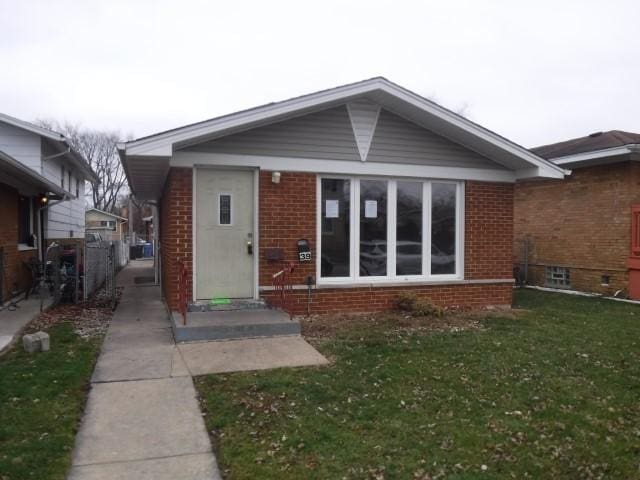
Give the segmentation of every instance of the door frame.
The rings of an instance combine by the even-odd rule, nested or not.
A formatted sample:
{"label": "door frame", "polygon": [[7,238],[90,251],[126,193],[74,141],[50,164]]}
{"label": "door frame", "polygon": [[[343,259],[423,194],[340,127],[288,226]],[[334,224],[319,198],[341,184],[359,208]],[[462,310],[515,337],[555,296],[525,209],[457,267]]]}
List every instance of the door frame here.
{"label": "door frame", "polygon": [[194,164],[192,171],[192,286],[192,301],[197,302],[197,207],[197,174],[198,170],[219,170],[242,171],[253,171],[253,226],[252,231],[253,245],[253,271],[252,294],[253,299],[259,299],[259,193],[260,167],[251,167],[216,165],[208,165]]}

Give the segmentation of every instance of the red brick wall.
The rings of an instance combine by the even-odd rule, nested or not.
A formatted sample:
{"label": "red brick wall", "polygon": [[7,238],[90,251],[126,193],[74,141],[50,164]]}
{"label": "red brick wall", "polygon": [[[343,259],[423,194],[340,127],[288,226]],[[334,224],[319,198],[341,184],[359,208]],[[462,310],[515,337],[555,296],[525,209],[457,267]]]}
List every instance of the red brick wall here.
{"label": "red brick wall", "polygon": [[513,215],[513,203],[514,189],[513,184],[485,183],[480,182],[466,182],[465,189],[465,279],[489,279],[512,278]]}
{"label": "red brick wall", "polygon": [[[262,171],[260,177],[260,287],[272,286],[272,274],[282,269],[283,262],[267,262],[264,258],[265,249],[269,247],[283,247],[285,254],[285,262],[293,261],[296,266],[292,284],[301,285],[307,275],[316,276],[316,174],[283,172],[280,184],[272,184],[270,171]],[[513,184],[467,182],[465,190],[465,279],[508,279],[512,278],[513,210]],[[390,309],[399,291],[411,290],[442,305],[482,306],[511,304],[512,284],[488,284],[398,287],[324,288],[314,290],[312,296],[312,313],[319,313],[335,311],[372,311]],[[308,263],[298,263],[296,240],[302,238],[309,239],[313,261]],[[293,308],[296,313],[306,312],[307,292],[297,290],[292,294],[295,298]],[[260,294],[268,299],[274,294],[263,290]]]}
{"label": "red brick wall", "polygon": [[[285,262],[294,261],[296,266],[293,276],[294,283],[303,284],[305,279],[309,274],[315,277],[316,241],[316,175],[312,173],[302,173],[282,172],[280,184],[272,184],[270,171],[261,171],[259,190],[260,194],[259,203],[259,254],[259,286],[270,286],[272,282],[272,275],[282,269],[283,262],[270,262],[265,259],[265,249],[270,248],[283,248]],[[297,239],[308,239],[312,253],[312,262],[298,262]]]}
{"label": "red brick wall", "polygon": [[161,247],[163,291],[166,301],[170,309],[177,310],[179,297],[178,286],[179,269],[176,260],[182,260],[187,268],[187,299],[191,301],[192,297],[192,211],[193,192],[192,187],[192,168],[171,168],[167,177],[160,205],[160,239]]}
{"label": "red brick wall", "polygon": [[[286,262],[293,261],[296,267],[292,282],[300,286],[308,275],[316,276],[316,174],[282,172],[280,184],[272,184],[270,171],[261,171],[259,178],[259,283],[261,287],[271,287],[273,273],[279,271]],[[513,199],[513,185],[496,183],[467,182],[465,190],[465,279],[510,279],[512,266]],[[400,290],[411,290],[440,304],[469,306],[506,305],[511,303],[512,285],[503,283],[400,287],[323,288],[314,290],[312,308],[315,313],[344,310],[357,311],[371,311],[391,308],[395,298]],[[192,169],[171,168],[166,182],[160,208],[164,294],[169,307],[175,310],[178,305],[177,272],[175,258],[185,259],[188,270],[188,298],[192,299]],[[308,239],[312,253],[312,262],[298,263],[296,241],[302,238]],[[264,258],[267,248],[283,248],[285,262],[269,262]],[[296,313],[306,312],[306,291],[296,290],[294,294]],[[273,294],[264,290],[261,294],[268,299]]]}
{"label": "red brick wall", "polygon": [[[610,165],[574,169],[571,176],[562,181],[547,181],[525,182],[516,186],[514,205],[515,221],[514,249],[516,262],[523,262],[522,242],[526,239],[529,244],[529,283],[544,285],[546,265],[566,266],[570,268],[571,288],[609,294],[627,287],[628,276],[625,263],[629,254],[631,205],[640,203],[640,165],[629,162]],[[611,277],[609,287],[600,285],[603,274]]]}
{"label": "red brick wall", "polygon": [[10,296],[10,293],[16,290],[21,291],[28,287],[30,283],[30,273],[23,263],[32,257],[37,257],[37,250],[18,251],[18,192],[10,187],[0,183],[0,226],[0,245],[4,250],[4,272],[0,271],[0,275],[4,275],[3,282],[4,288],[2,293],[5,300]]}

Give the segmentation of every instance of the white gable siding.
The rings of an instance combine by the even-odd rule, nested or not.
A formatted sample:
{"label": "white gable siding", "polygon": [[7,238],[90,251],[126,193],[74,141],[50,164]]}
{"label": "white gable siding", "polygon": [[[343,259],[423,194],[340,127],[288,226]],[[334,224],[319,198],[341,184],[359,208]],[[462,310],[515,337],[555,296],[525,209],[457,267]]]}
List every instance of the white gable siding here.
{"label": "white gable siding", "polygon": [[375,130],[380,110],[380,106],[372,102],[365,100],[360,100],[348,103],[347,108],[351,122],[360,155],[362,161],[366,161],[368,153]]}
{"label": "white gable siding", "polygon": [[41,163],[41,137],[33,133],[2,122],[0,122],[0,150],[4,152],[23,164],[35,170],[37,173],[42,174]]}

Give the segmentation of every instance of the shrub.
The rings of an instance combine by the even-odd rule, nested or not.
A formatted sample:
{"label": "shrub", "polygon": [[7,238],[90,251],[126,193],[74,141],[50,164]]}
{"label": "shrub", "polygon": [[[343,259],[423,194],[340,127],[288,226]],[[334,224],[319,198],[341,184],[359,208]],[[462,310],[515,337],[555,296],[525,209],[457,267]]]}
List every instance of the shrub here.
{"label": "shrub", "polygon": [[419,298],[414,292],[401,292],[396,299],[396,305],[399,310],[406,312],[413,316],[433,316],[440,317],[444,313],[443,308],[437,305],[427,298],[425,299]]}

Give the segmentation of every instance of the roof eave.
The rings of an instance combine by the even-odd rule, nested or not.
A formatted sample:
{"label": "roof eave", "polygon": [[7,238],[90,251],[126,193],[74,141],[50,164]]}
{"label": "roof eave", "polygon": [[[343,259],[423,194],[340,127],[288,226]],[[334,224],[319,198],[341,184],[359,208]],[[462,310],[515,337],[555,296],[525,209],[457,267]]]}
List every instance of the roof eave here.
{"label": "roof eave", "polygon": [[576,154],[558,157],[548,159],[554,164],[560,166],[580,167],[586,164],[593,166],[600,164],[610,163],[610,160],[615,157],[619,157],[636,153],[640,153],[640,144],[629,144],[626,145]]}

